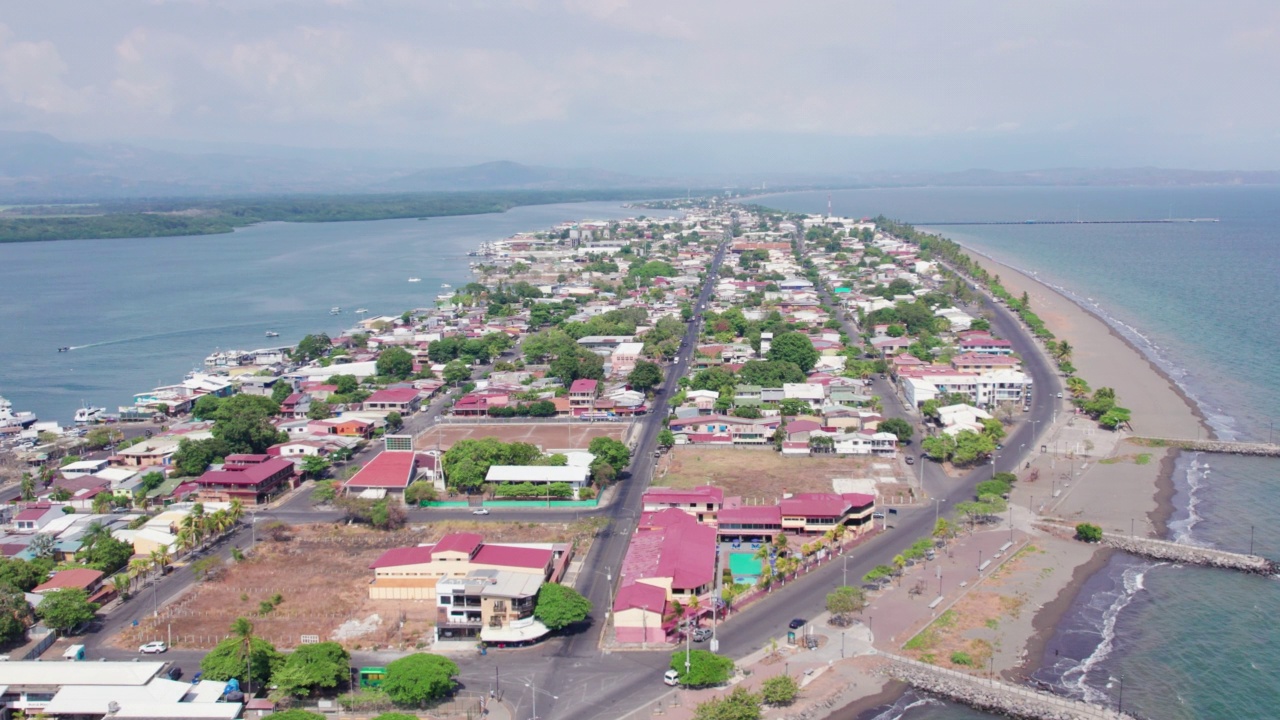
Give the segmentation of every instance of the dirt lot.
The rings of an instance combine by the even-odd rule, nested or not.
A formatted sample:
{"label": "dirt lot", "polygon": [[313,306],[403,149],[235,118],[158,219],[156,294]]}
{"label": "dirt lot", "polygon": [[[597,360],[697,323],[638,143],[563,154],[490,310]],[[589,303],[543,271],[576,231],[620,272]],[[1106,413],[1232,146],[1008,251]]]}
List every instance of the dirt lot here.
{"label": "dirt lot", "polygon": [[871,464],[885,462],[883,458],[835,456],[786,457],[769,449],[678,447],[672,449],[660,462],[653,484],[681,488],[712,484],[723,488],[728,495],[740,495],[746,499],[773,502],[780,498],[783,492],[833,492],[832,478],[873,477]]}
{"label": "dirt lot", "polygon": [[[301,635],[319,635],[321,640],[339,639],[350,648],[394,645],[409,647],[431,638],[435,604],[411,601],[376,601],[368,599],[367,586],[373,574],[367,566],[388,548],[432,542],[451,532],[478,532],[493,542],[578,542],[576,557],[585,557],[595,532],[590,519],[575,523],[552,524],[445,521],[388,533],[357,526],[321,524],[290,527],[287,540],[261,542],[255,555],[223,569],[215,578],[197,584],[192,592],[163,609],[158,619],[147,617],[112,640],[115,645],[128,648],[153,639],[167,639],[170,625],[175,647],[210,649],[226,636],[231,622],[241,615],[254,621],[255,632],[280,648],[295,648]],[[283,598],[279,606],[263,615],[260,604],[278,594]]]}
{"label": "dirt lot", "polygon": [[593,438],[604,436],[623,441],[631,426],[627,423],[505,423],[483,424],[441,424],[423,433],[418,440],[418,449],[425,450],[439,448],[446,450],[460,439],[494,437],[505,442],[519,441],[533,444],[543,449],[586,449]]}

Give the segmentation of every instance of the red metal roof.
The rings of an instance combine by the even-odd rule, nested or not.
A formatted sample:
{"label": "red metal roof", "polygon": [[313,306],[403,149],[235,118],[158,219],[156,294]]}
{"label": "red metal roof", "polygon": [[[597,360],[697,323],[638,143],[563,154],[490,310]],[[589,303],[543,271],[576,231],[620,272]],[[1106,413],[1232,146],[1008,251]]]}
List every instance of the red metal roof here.
{"label": "red metal roof", "polygon": [[590,379],[578,379],[573,382],[570,387],[570,393],[595,393],[598,381]]}
{"label": "red metal roof", "polygon": [[690,516],[679,510],[670,509],[645,515],[649,527],[635,533],[623,562],[622,573],[624,586],[642,578],[672,578],[672,588],[677,591],[690,590],[710,583],[714,578],[716,533],[713,528],[699,524]]}
{"label": "red metal roof", "polygon": [[624,586],[618,590],[614,605],[615,612],[623,610],[637,608],[660,614],[665,613],[666,603],[666,592],[661,588],[643,583],[634,583]]}
{"label": "red metal roof", "polygon": [[[293,473],[294,464],[286,459],[264,455],[241,456],[229,456],[222,470],[208,470],[196,482],[200,484],[257,486],[283,470]],[[237,457],[250,459],[237,464],[232,459]]]}
{"label": "red metal roof", "polygon": [[714,486],[699,486],[691,489],[682,489],[663,487],[653,487],[646,491],[642,497],[642,502],[660,504],[680,504],[713,502],[717,504],[723,503],[724,494],[722,489]]}
{"label": "red metal roof", "polygon": [[475,533],[452,533],[443,537],[436,543],[434,552],[439,553],[448,551],[455,552],[460,552],[471,556],[483,542],[483,536]]}
{"label": "red metal roof", "polygon": [[551,549],[486,544],[482,544],[472,558],[472,562],[479,564],[532,569],[545,569],[551,562],[553,555]]}
{"label": "red metal roof", "polygon": [[780,504],[782,512],[785,516],[822,517],[839,517],[845,514],[850,505],[849,501],[839,495],[832,493],[805,493],[782,499]]}
{"label": "red metal roof", "polygon": [[372,569],[418,564],[431,563],[434,546],[430,545],[423,546],[394,548],[385,552],[368,567]]}
{"label": "red metal roof", "polygon": [[412,480],[416,467],[417,457],[416,453],[383,451],[345,483],[346,488],[379,488],[402,489],[407,487]]}
{"label": "red metal roof", "polygon": [[721,527],[735,523],[762,523],[781,524],[781,508],[775,504],[769,506],[745,506],[728,509],[722,509],[717,516],[717,520]]}
{"label": "red metal roof", "polygon": [[368,397],[365,401],[367,403],[409,403],[419,397],[419,390],[415,388],[387,388],[375,392]]}
{"label": "red metal roof", "polygon": [[91,587],[103,577],[103,572],[96,570],[84,568],[78,568],[59,571],[53,574],[48,581],[33,588],[32,593],[40,593],[53,590],[73,588],[86,590]]}

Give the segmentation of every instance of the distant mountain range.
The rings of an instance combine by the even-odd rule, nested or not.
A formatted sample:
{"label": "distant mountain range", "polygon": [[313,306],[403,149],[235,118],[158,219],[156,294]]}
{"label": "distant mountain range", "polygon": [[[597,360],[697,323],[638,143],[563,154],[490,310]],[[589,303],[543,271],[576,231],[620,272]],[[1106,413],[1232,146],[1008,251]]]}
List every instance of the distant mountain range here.
{"label": "distant mountain range", "polygon": [[971,170],[940,173],[852,172],[835,174],[799,173],[719,174],[712,169],[696,176],[648,177],[591,168],[555,168],[501,161],[443,167],[422,167],[428,157],[405,155],[405,166],[397,166],[389,152],[327,151],[235,145],[230,151],[192,152],[147,148],[136,144],[66,142],[46,133],[0,131],[0,202],[36,202],[153,197],[200,197],[298,194],[381,193],[518,190],[657,189],[722,187],[746,191],[851,187],[1026,185],[1171,185],[1280,184],[1280,171],[1206,171],[1151,168],[1092,169],[1068,168],[1028,171]]}

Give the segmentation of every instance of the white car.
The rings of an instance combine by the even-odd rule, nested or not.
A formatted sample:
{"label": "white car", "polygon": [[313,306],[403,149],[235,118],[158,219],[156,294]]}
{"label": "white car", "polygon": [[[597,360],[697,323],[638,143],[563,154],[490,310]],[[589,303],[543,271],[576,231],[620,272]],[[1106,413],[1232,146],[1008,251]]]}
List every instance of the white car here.
{"label": "white car", "polygon": [[161,641],[154,641],[145,644],[139,647],[139,652],[145,654],[157,654],[166,652],[168,648],[165,642]]}
{"label": "white car", "polygon": [[472,512],[473,515],[489,515],[490,513],[489,509],[485,508],[480,508],[473,511]]}

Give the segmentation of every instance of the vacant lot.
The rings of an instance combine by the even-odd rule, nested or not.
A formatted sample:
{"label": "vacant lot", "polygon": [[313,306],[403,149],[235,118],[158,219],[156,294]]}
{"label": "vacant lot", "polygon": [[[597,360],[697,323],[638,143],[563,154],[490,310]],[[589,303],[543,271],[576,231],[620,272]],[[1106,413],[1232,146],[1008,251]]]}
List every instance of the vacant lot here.
{"label": "vacant lot", "polygon": [[[149,616],[114,639],[116,645],[129,648],[154,639],[167,639],[170,629],[176,647],[209,649],[225,638],[232,620],[243,615],[255,624],[255,633],[282,648],[296,647],[302,635],[317,635],[321,640],[338,639],[351,648],[393,645],[411,647],[431,638],[434,603],[407,601],[377,601],[368,599],[367,586],[373,575],[368,566],[387,549],[433,542],[451,532],[477,532],[492,542],[577,542],[579,557],[584,557],[597,526],[589,519],[571,523],[552,524],[446,521],[389,533],[358,526],[323,524],[295,526],[280,541],[264,540],[252,556],[226,567],[162,610],[158,619]],[[280,605],[265,612],[262,603],[280,595]]]}
{"label": "vacant lot", "polygon": [[461,439],[494,437],[505,442],[526,442],[537,446],[544,450],[557,449],[586,449],[593,438],[604,436],[623,441],[631,425],[623,423],[538,423],[440,424],[423,433],[418,440],[418,449],[427,450],[439,447],[444,451]]}
{"label": "vacant lot", "polygon": [[872,477],[881,474],[873,470],[872,465],[893,462],[881,458],[836,456],[786,457],[775,451],[764,449],[676,447],[660,461],[653,483],[657,485],[684,488],[710,484],[723,488],[728,495],[739,495],[747,499],[771,502],[781,497],[783,492],[833,492],[832,478]]}

